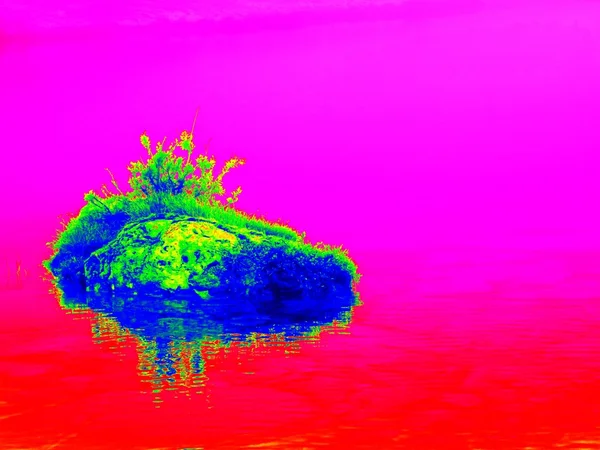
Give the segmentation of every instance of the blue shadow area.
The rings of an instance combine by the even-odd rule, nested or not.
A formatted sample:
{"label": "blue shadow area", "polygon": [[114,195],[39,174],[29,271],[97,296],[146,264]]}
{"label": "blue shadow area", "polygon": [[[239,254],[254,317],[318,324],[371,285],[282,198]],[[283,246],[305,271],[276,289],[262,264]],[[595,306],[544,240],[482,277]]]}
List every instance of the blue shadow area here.
{"label": "blue shadow area", "polygon": [[[275,341],[281,343],[314,339],[321,329],[335,323],[345,325],[350,324],[353,308],[359,304],[358,295],[350,290],[344,295],[339,293],[316,299],[304,298],[273,303],[270,311],[259,311],[255,303],[264,307],[264,303],[248,297],[212,297],[206,300],[198,296],[175,294],[164,295],[100,294],[84,290],[78,284],[57,282],[61,306],[67,310],[87,309],[116,321],[120,328],[140,338],[154,350],[152,383],[177,384],[176,378],[178,362],[181,358],[174,349],[189,344],[199,349],[208,342],[219,342],[218,346],[226,346],[235,342],[250,342],[258,335],[265,337],[268,345],[269,336],[277,335]],[[194,374],[202,374],[206,366],[200,351],[194,351],[189,358],[188,364]],[[100,341],[111,340],[119,336],[101,336]]]}
{"label": "blue shadow area", "polygon": [[[358,296],[349,290],[347,294],[337,294],[319,298],[299,298],[273,302],[271,311],[265,311],[264,304],[249,297],[214,296],[208,299],[193,295],[172,294],[163,296],[148,294],[130,294],[116,293],[112,295],[85,291],[75,284],[57,283],[57,287],[62,291],[62,303],[65,308],[74,308],[87,307],[94,311],[102,312],[116,319],[121,326],[146,339],[182,339],[188,341],[210,338],[219,338],[226,341],[233,336],[238,340],[256,333],[283,333],[292,336],[313,330],[315,326],[325,326],[335,321],[346,322],[353,307],[358,304]],[[176,336],[170,324],[175,321],[178,323]]]}

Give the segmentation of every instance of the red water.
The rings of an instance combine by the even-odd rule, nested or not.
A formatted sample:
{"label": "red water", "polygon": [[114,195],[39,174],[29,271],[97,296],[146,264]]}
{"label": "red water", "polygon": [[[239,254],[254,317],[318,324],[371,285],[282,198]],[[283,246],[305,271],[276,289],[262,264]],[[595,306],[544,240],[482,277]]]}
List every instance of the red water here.
{"label": "red water", "polygon": [[364,275],[360,291],[365,304],[357,309],[348,329],[326,332],[315,342],[304,342],[295,346],[267,345],[251,351],[208,352],[203,380],[196,385],[175,384],[175,390],[152,394],[148,374],[139,368],[136,338],[106,331],[92,335],[99,318],[92,313],[66,314],[42,286],[19,291],[3,291],[0,343],[0,439],[3,448],[262,448],[318,448],[323,445],[344,448],[588,448],[600,448],[599,416],[600,350],[600,282],[599,253],[588,252],[468,251],[384,252],[357,254]]}
{"label": "red water", "polygon": [[[537,2],[525,5],[462,1],[462,7],[446,5],[433,15],[428,5],[384,13],[347,16],[334,12],[215,25],[209,29],[169,25],[125,33],[80,30],[16,38],[0,33],[0,130],[3,152],[0,156],[0,441],[1,448],[336,448],[499,448],[600,448],[599,338],[600,176],[598,109],[600,102],[600,11],[596,2]],[[110,320],[90,311],[73,314],[61,308],[39,277],[38,263],[48,254],[44,246],[59,225],[57,215],[80,208],[84,193],[110,183],[107,166],[125,186],[128,162],[145,156],[138,139],[144,129],[157,141],[189,127],[198,105],[197,144],[212,140],[218,162],[234,154],[247,158],[247,165],[228,175],[227,187],[243,186],[239,208],[287,220],[314,240],[345,245],[360,264],[362,305],[347,328],[325,331],[317,341],[208,352],[203,377],[153,393],[153,376],[139,358],[140,341]]]}

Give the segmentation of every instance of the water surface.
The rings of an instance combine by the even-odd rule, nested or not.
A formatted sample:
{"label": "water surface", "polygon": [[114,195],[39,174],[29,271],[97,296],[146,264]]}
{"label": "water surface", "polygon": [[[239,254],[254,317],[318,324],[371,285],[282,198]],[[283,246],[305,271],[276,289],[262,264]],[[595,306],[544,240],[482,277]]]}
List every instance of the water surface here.
{"label": "water surface", "polygon": [[600,308],[596,305],[600,292],[597,252],[450,249],[433,251],[363,253],[356,256],[364,274],[360,289],[364,304],[356,308],[348,326],[325,327],[319,335],[287,342],[264,338],[250,347],[205,345],[201,352],[205,362],[200,375],[181,377],[182,364],[169,383],[154,370],[135,333],[127,333],[108,315],[86,310],[71,312],[61,308],[46,282],[33,283],[21,290],[4,290],[0,333],[1,441],[9,448],[104,448],[260,448],[317,448],[324,444],[350,448],[554,448],[561,444],[570,448],[596,448],[598,444],[598,396],[600,337]]}
{"label": "water surface", "polygon": [[[161,22],[140,31],[134,26],[117,32],[109,27],[154,3],[141,1],[139,10],[115,9],[108,21],[91,10],[45,7],[33,19],[26,9],[10,6],[0,36],[0,133],[2,140],[0,192],[0,447],[11,448],[350,448],[464,449],[599,448],[599,261],[600,131],[598,117],[600,67],[599,10],[595,2],[489,2],[407,2],[408,6],[352,15],[336,11],[226,22],[209,29],[168,22],[169,10],[154,11]],[[354,309],[349,323],[329,325],[288,342],[262,334],[250,345],[163,343],[158,367],[154,348],[105,311],[64,308],[40,279],[39,265],[59,224],[58,215],[79,210],[85,192],[110,183],[109,167],[123,188],[127,183],[127,164],[145,156],[138,137],[145,129],[155,141],[173,137],[190,125],[198,105],[197,146],[209,141],[219,164],[233,154],[247,159],[247,165],[228,176],[226,188],[244,187],[238,208],[288,221],[312,240],[347,247],[363,275],[359,288],[363,305]],[[72,13],[73,24],[99,17],[92,28],[41,29],[49,22],[61,25]],[[34,35],[11,39],[9,21]],[[163,326],[181,336],[181,324],[172,320]]]}

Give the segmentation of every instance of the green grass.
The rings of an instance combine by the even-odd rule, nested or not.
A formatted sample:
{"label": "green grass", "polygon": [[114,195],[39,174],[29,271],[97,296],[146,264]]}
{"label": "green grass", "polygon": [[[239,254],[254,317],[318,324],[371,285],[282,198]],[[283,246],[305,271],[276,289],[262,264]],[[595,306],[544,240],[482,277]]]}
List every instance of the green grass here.
{"label": "green grass", "polygon": [[[42,264],[51,270],[52,261],[60,252],[65,257],[82,260],[114,239],[127,224],[140,219],[170,214],[208,219],[223,225],[250,230],[270,236],[275,236],[291,243],[308,256],[329,254],[358,281],[356,267],[344,249],[319,243],[314,246],[307,241],[305,233],[300,234],[290,226],[237,210],[234,206],[242,190],[240,186],[227,196],[222,184],[223,178],[231,169],[243,165],[245,160],[235,157],[227,161],[218,175],[214,175],[215,159],[204,154],[199,154],[193,163],[191,156],[194,150],[193,127],[191,132],[184,131],[167,149],[163,149],[164,140],[156,145],[155,152],[151,150],[150,140],[144,131],[139,140],[148,153],[148,161],[132,162],[129,167],[131,175],[128,181],[131,188],[130,192],[123,192],[109,170],[115,192],[111,192],[104,184],[100,195],[90,190],[84,197],[86,203],[76,215],[71,214],[61,221],[62,228],[53,241],[48,243],[53,252],[53,256]],[[187,154],[187,158],[175,154],[178,148]]]}
{"label": "green grass", "polygon": [[172,195],[156,194],[148,198],[133,198],[129,195],[116,195],[103,199],[108,210],[89,202],[80,210],[79,214],[67,220],[62,222],[63,230],[59,231],[56,239],[50,243],[53,250],[63,249],[88,248],[99,248],[114,239],[127,223],[155,215],[165,214],[169,213],[200,218],[211,219],[221,224],[247,229],[283,238],[287,240],[298,241],[302,240],[303,236],[289,226],[283,224],[270,222],[263,218],[254,216],[229,207],[202,204],[193,197],[186,194]]}

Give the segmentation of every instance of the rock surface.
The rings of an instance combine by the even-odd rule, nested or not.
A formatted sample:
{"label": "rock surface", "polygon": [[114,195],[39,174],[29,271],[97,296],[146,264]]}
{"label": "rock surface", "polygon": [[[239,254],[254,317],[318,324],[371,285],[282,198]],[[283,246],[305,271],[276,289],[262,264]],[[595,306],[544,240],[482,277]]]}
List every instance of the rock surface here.
{"label": "rock surface", "polygon": [[85,261],[85,284],[88,290],[99,291],[130,291],[147,294],[188,293],[205,298],[215,294],[249,295],[257,299],[285,302],[305,301],[310,296],[352,291],[352,276],[331,255],[317,251],[307,252],[308,244],[235,227],[222,225],[210,220],[187,217],[165,219],[148,219],[128,224],[113,241],[92,253]]}

